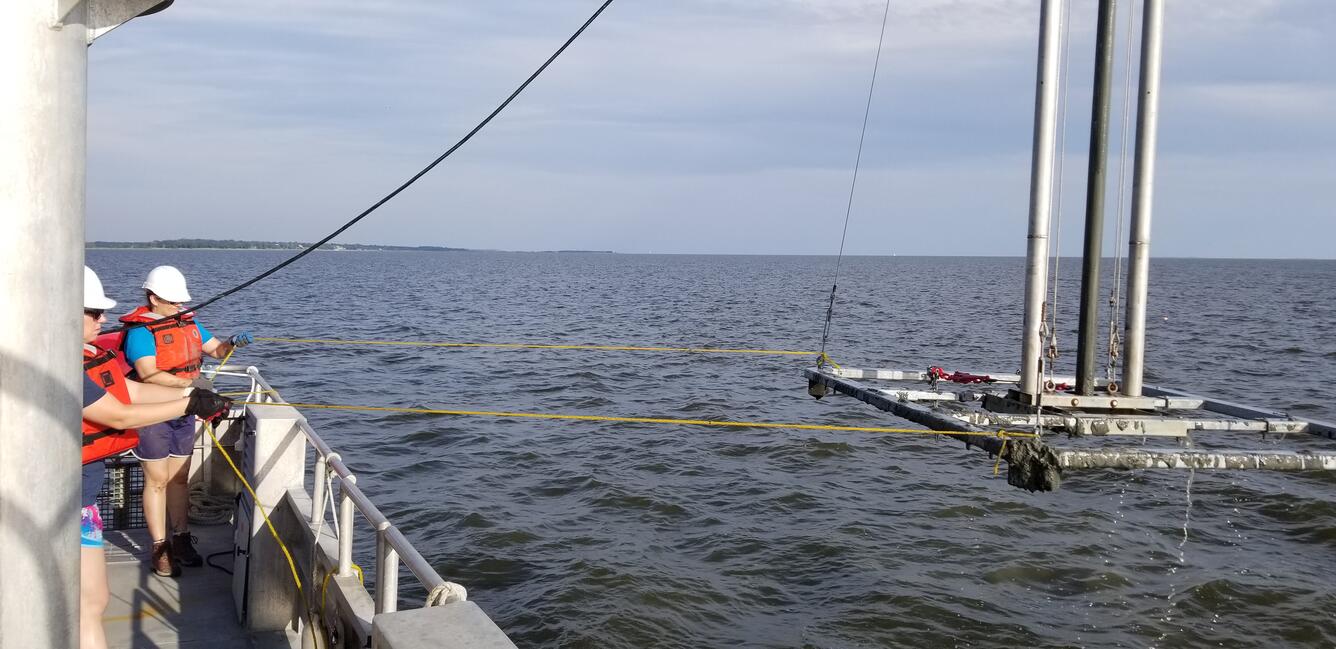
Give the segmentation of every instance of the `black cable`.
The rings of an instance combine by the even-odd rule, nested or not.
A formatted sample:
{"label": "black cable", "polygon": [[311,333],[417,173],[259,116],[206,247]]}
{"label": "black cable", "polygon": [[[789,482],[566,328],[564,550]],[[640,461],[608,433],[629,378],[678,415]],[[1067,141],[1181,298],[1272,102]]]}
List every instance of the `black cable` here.
{"label": "black cable", "polygon": [[841,240],[824,323],[819,354],[817,361],[818,367],[822,367],[827,359],[825,352],[830,332],[842,260],[857,182],[864,142],[879,68],[891,0],[886,0],[877,49],[867,97],[856,158],[853,170],[843,226]]}
{"label": "black cable", "polygon": [[205,556],[204,560],[207,565],[225,572],[230,575],[234,573],[232,570],[217,564],[213,563],[212,558],[224,555],[230,555],[235,556],[235,549],[231,549],[210,554]]}
{"label": "black cable", "polygon": [[[591,16],[540,66],[502,102],[489,114],[451,147],[402,184],[340,227],[311,246],[251,279],[214,296],[195,306],[159,320],[155,320],[152,324],[160,324],[167,321],[178,320],[257,283],[314,251],[330,241],[388,202],[428,173],[471,139],[510,104],[574,42],[603,12],[614,0],[605,0]],[[103,333],[115,333],[150,323],[129,323],[120,327],[104,331]]]}

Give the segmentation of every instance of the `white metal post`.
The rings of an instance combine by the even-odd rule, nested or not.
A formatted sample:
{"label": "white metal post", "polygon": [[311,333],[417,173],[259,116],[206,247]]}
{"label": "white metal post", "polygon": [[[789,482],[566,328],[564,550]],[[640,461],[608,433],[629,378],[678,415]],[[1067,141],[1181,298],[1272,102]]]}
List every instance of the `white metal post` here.
{"label": "white metal post", "polygon": [[341,496],[339,512],[339,522],[338,557],[337,574],[342,577],[352,576],[352,554],[354,511],[354,504],[345,487],[356,482],[355,477],[350,476],[341,480],[340,485]]}
{"label": "white metal post", "polygon": [[394,548],[388,538],[388,531],[391,525],[386,521],[377,530],[377,560],[376,589],[375,600],[377,614],[397,611],[399,557],[398,553]]}
{"label": "white metal post", "polygon": [[1149,282],[1149,253],[1158,116],[1162,43],[1163,0],[1146,0],[1144,5],[1132,204],[1129,244],[1127,301],[1125,331],[1125,349],[1122,392],[1129,396],[1141,396],[1143,387],[1146,310]]}
{"label": "white metal post", "polygon": [[8,315],[0,327],[0,551],[4,557],[4,578],[0,582],[0,647],[69,647],[78,646],[79,525],[82,278],[85,198],[87,33],[83,6],[73,7],[62,28],[55,28],[56,4],[53,0],[6,0],[0,4],[0,225],[0,307]]}
{"label": "white metal post", "polygon": [[1021,382],[1021,390],[1028,395],[1039,395],[1042,391],[1042,332],[1048,269],[1049,246],[1048,235],[1051,211],[1053,166],[1056,136],[1056,111],[1058,92],[1060,54],[1059,41],[1063,4],[1061,0],[1044,0],[1041,6],[1031,178],[1026,272]]}

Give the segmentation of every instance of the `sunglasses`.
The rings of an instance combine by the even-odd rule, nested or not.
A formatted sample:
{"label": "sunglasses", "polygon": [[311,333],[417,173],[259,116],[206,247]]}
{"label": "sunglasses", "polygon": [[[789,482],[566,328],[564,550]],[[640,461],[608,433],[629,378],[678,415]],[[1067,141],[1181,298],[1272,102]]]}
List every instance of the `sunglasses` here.
{"label": "sunglasses", "polygon": [[99,309],[84,309],[84,314],[95,320],[97,320],[103,317],[105,313],[105,310]]}

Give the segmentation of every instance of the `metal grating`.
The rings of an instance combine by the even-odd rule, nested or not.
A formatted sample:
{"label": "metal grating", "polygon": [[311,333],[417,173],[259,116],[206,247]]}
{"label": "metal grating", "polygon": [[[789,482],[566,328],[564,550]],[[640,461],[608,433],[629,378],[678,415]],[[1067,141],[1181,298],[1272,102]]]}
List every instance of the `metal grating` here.
{"label": "metal grating", "polygon": [[102,518],[105,531],[146,528],[143,505],[144,476],[139,462],[132,454],[104,459],[107,473],[105,482],[97,498],[97,504]]}

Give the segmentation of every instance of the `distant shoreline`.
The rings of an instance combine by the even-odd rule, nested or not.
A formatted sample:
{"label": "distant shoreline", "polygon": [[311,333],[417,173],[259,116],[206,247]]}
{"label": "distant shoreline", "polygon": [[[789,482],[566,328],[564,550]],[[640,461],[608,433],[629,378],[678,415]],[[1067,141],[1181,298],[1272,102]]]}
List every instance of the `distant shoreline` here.
{"label": "distant shoreline", "polygon": [[[144,242],[93,241],[85,243],[85,250],[200,250],[223,251],[308,251],[314,244],[298,242],[253,241],[198,239],[173,239]],[[318,250],[324,252],[388,251],[393,252],[508,252],[512,251],[459,248],[440,246],[411,246],[331,243],[321,246]],[[617,254],[609,250],[550,250],[523,252],[556,253]]]}

